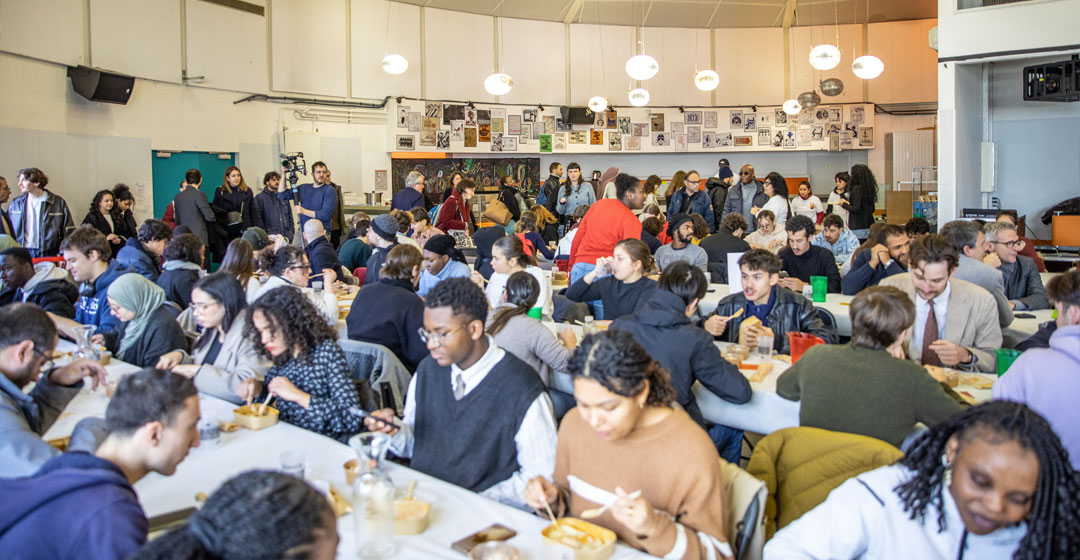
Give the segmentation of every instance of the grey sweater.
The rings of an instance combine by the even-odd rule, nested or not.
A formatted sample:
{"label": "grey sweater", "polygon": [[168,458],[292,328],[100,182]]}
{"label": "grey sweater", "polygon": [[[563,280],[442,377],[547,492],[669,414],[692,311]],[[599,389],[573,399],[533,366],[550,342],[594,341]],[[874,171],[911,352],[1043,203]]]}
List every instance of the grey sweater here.
{"label": "grey sweater", "polygon": [[684,261],[699,268],[705,273],[708,279],[708,256],[704,249],[695,244],[691,243],[681,249],[676,249],[670,243],[657,249],[655,256],[656,265],[661,271],[671,264],[677,261]]}
{"label": "grey sweater", "polygon": [[[549,386],[551,371],[566,371],[571,351],[561,344],[560,340],[537,319],[523,315],[512,317],[501,330],[492,336],[498,346],[532,367],[539,375],[545,386]],[[504,304],[497,309],[490,311],[487,323],[490,326],[495,313],[510,304]]]}

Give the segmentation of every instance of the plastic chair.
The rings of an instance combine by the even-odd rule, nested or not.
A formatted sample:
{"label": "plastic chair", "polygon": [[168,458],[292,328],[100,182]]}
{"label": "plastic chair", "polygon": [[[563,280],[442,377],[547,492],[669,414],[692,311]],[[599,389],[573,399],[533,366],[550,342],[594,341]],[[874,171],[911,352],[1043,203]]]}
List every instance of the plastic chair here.
{"label": "plastic chair", "polygon": [[365,285],[366,277],[366,267],[357,267],[353,272],[354,277],[356,277],[359,282],[359,286]]}
{"label": "plastic chair", "polygon": [[728,501],[729,523],[728,540],[735,553],[735,560],[761,560],[765,536],[764,519],[765,506],[768,493],[765,483],[739,467],[720,459],[721,468],[725,489],[725,495]]}
{"label": "plastic chair", "polygon": [[44,262],[50,262],[55,264],[60,267],[63,267],[66,262],[62,256],[57,256],[53,257],[41,257],[32,259],[32,264],[38,264]]}
{"label": "plastic chair", "polygon": [[837,323],[834,315],[828,310],[824,308],[820,307],[815,307],[816,310],[825,326],[829,328],[835,332],[837,328]]}

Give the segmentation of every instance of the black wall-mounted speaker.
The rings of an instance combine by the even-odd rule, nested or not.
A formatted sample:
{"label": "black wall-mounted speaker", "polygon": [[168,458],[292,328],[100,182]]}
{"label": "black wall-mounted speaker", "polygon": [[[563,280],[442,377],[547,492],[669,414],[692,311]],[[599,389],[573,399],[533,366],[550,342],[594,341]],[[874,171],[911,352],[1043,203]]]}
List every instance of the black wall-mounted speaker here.
{"label": "black wall-mounted speaker", "polygon": [[126,104],[132,92],[135,78],[133,77],[81,65],[68,67],[67,74],[71,81],[73,89],[80,95],[89,100],[94,101],[118,104]]}
{"label": "black wall-mounted speaker", "polygon": [[1071,60],[1060,62],[1028,66],[1023,69],[1023,99],[1027,101],[1080,101],[1080,57],[1074,55]]}

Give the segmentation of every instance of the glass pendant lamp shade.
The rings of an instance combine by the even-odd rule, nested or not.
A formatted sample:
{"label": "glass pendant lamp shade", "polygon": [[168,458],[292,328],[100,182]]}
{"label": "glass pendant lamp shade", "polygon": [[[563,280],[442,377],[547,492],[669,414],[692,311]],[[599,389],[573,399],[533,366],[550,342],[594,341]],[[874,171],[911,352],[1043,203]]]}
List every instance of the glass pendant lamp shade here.
{"label": "glass pendant lamp shade", "polygon": [[508,75],[504,73],[494,73],[486,78],[484,82],[484,87],[487,92],[492,95],[499,96],[509,93],[513,86],[513,79]]}
{"label": "glass pendant lamp shade", "polygon": [[655,76],[660,68],[655,58],[645,54],[640,54],[632,57],[626,62],[625,69],[628,75],[635,80],[647,80]]}
{"label": "glass pendant lamp shade", "polygon": [[588,103],[588,107],[594,112],[601,112],[606,110],[609,105],[607,99],[603,96],[594,96],[589,99]]}
{"label": "glass pendant lamp shade", "polygon": [[783,110],[786,114],[791,115],[796,115],[802,110],[802,106],[797,99],[788,99],[783,105]]}
{"label": "glass pendant lamp shade", "polygon": [[384,57],[381,64],[384,71],[390,74],[397,75],[404,73],[408,68],[408,61],[404,56],[396,54],[389,54]]}
{"label": "glass pendant lamp shade", "polygon": [[841,54],[839,50],[835,45],[823,44],[812,48],[809,55],[809,62],[812,67],[819,70],[828,70],[837,67],[841,60]]}
{"label": "glass pendant lamp shade", "polygon": [[873,79],[879,76],[884,71],[884,64],[878,57],[870,55],[864,55],[855,59],[852,64],[852,70],[855,75],[862,79]]}
{"label": "glass pendant lamp shade", "polygon": [[711,91],[716,89],[719,84],[719,74],[712,70],[701,70],[695,76],[694,81],[695,85],[699,90],[706,91]]}
{"label": "glass pendant lamp shade", "polygon": [[650,94],[645,88],[637,88],[632,90],[628,94],[628,98],[631,105],[637,107],[645,106],[650,101]]}

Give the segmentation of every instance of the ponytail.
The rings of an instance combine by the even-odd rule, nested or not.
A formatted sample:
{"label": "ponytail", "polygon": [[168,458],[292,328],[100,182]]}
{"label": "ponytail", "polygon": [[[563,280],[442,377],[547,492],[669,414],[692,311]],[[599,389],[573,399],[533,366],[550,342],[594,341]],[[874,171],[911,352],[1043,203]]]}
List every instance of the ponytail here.
{"label": "ponytail", "polygon": [[491,323],[487,330],[489,335],[494,335],[501,331],[513,317],[525,315],[536,305],[540,290],[539,284],[535,277],[524,271],[512,273],[505,284],[506,301],[515,307],[503,307],[498,309],[494,315]]}
{"label": "ponytail", "polygon": [[507,259],[517,259],[518,264],[523,267],[532,266],[538,266],[538,262],[536,258],[526,253],[522,241],[516,236],[506,236],[499,239],[494,243],[493,247],[497,247],[503,251]]}

